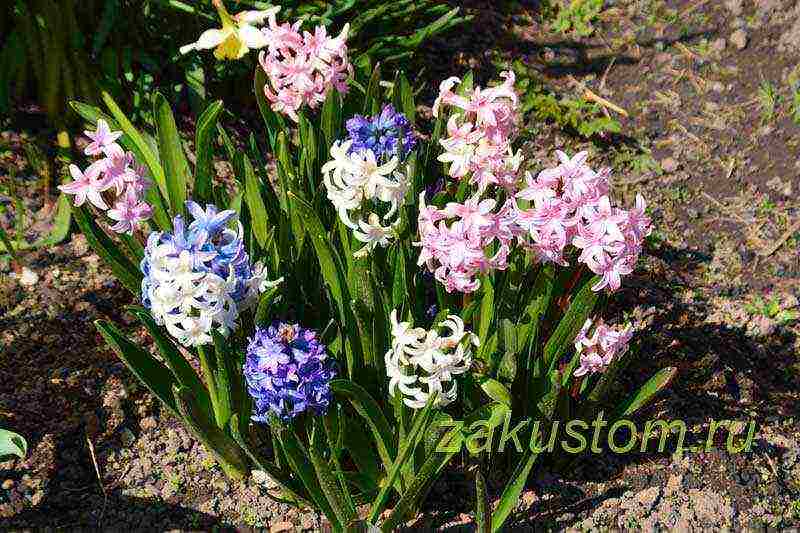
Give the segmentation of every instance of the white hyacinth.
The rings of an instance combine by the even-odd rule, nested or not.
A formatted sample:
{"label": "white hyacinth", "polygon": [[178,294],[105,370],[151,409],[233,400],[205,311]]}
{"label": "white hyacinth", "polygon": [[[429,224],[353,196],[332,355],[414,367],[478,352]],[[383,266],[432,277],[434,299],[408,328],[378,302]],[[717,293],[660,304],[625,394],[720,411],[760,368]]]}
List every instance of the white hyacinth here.
{"label": "white hyacinth", "polygon": [[387,374],[390,380],[389,391],[393,397],[398,389],[406,405],[416,410],[425,406],[431,394],[439,393],[434,406],[442,407],[451,403],[456,399],[457,385],[454,377],[467,371],[472,363],[472,346],[479,346],[478,338],[473,332],[465,331],[463,321],[457,315],[450,315],[436,327],[429,330],[414,327],[408,322],[397,322],[397,310],[393,310],[390,316],[392,325],[392,347],[385,355]]}
{"label": "white hyacinth", "polygon": [[[393,157],[383,164],[379,163],[374,153],[368,149],[350,152],[352,140],[334,142],[330,151],[332,159],[323,165],[322,171],[328,199],[332,202],[342,222],[354,231],[354,235],[358,241],[366,244],[353,255],[362,257],[379,245],[385,247],[395,235],[399,220],[397,216],[410,185],[409,180],[410,169],[398,170],[400,163],[397,157]],[[381,205],[382,215],[372,210]]]}

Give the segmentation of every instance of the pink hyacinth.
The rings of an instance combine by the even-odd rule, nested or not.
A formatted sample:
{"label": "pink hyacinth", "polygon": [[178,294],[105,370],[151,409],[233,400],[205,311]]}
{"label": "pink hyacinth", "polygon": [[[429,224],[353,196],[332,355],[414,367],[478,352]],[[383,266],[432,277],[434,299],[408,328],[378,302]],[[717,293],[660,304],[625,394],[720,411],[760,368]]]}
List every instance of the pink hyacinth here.
{"label": "pink hyacinth", "polygon": [[569,244],[580,250],[578,260],[601,278],[591,289],[598,291],[604,289],[617,290],[621,285],[621,277],[632,272],[642,248],[644,238],[651,232],[650,219],[646,216],[644,199],[638,194],[634,209],[628,211],[612,206],[609,194],[608,170],[595,171],[586,165],[587,153],[582,151],[571,158],[562,152],[556,151],[560,163],[555,167],[543,170],[535,179],[530,173],[526,178],[527,187],[515,194],[518,199],[528,201],[531,205],[526,208],[518,208],[517,223],[527,234],[524,244],[530,248],[540,260],[567,266],[564,255]]}
{"label": "pink hyacinth", "polygon": [[515,236],[513,231],[515,210],[509,205],[505,205],[495,212],[495,199],[479,200],[479,196],[474,196],[463,203],[450,203],[443,209],[425,205],[425,193],[421,192],[419,199],[420,205],[419,230],[420,241],[414,244],[421,247],[418,265],[425,265],[444,286],[448,292],[457,291],[467,293],[477,290],[480,286],[478,276],[491,270],[503,270],[507,268],[507,259],[512,241]]}
{"label": "pink hyacinth", "polygon": [[118,221],[110,228],[117,233],[131,233],[152,216],[152,210],[149,204],[143,201],[133,185],[129,185],[122,197],[118,199],[113,208],[107,211],[107,216],[112,219]]}
{"label": "pink hyacinth", "polygon": [[69,168],[73,181],[58,187],[62,192],[74,196],[74,205],[81,207],[87,200],[96,208],[107,212],[107,216],[117,222],[109,228],[118,233],[131,233],[152,216],[151,206],[143,200],[146,191],[150,184],[145,175],[145,168],[137,164],[133,153],[124,151],[116,141],[123,133],[110,131],[106,122],[100,119],[95,132],[85,132],[92,141],[85,151],[88,155],[102,156],[91,163],[85,171],[72,164]]}
{"label": "pink hyacinth", "polygon": [[481,193],[492,185],[498,185],[510,191],[515,191],[521,158],[512,151],[511,144],[519,119],[518,98],[514,90],[515,77],[512,71],[500,73],[505,81],[499,86],[484,89],[477,87],[465,96],[457,95],[452,89],[461,81],[454,76],[440,83],[439,94],[433,106],[433,113],[437,118],[442,109],[453,108],[447,124],[447,136],[439,141],[445,151],[438,160],[450,164],[449,175],[454,178],[468,177]]}
{"label": "pink hyacinth", "polygon": [[300,22],[278,24],[274,12],[269,17],[269,25],[261,30],[266,36],[269,43],[267,50],[260,53],[258,61],[269,79],[263,90],[274,111],[286,115],[295,122],[299,121],[298,111],[304,105],[314,109],[324,102],[330,90],[334,89],[343,94],[347,92],[347,79],[353,72],[348,59],[346,41],[349,25],[346,25],[337,37],[329,36],[324,26],[315,27],[313,34],[307,31],[300,33]]}
{"label": "pink hyacinth", "polygon": [[633,334],[631,327],[615,328],[608,326],[600,319],[591,335],[588,334],[593,322],[588,318],[574,341],[576,352],[579,356],[579,366],[573,374],[578,377],[591,373],[601,373],[605,371],[613,359],[622,355],[627,351],[629,342]]}

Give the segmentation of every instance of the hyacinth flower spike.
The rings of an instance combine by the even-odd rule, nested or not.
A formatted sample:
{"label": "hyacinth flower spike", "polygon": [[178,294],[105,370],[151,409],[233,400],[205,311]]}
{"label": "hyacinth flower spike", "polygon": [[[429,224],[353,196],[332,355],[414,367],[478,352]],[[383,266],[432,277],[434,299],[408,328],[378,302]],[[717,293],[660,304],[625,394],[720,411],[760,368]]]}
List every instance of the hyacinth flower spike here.
{"label": "hyacinth flower spike", "polygon": [[215,48],[214,55],[218,60],[229,59],[240,59],[251,49],[260,49],[270,44],[267,36],[254,26],[273,16],[281,9],[277,6],[264,11],[244,11],[232,16],[227,11],[222,0],[212,0],[214,5],[220,17],[222,24],[222,29],[211,29],[203,32],[196,42],[180,47],[181,54],[185,54],[191,51]]}

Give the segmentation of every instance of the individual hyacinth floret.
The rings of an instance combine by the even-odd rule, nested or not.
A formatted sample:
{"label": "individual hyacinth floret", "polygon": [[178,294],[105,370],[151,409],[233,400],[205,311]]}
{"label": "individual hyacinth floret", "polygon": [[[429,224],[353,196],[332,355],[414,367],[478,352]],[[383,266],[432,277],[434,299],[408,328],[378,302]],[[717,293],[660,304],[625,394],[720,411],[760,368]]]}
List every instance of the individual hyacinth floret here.
{"label": "individual hyacinth floret", "polygon": [[83,132],[91,141],[84,149],[85,154],[97,158],[83,171],[76,165],[72,164],[68,167],[73,181],[58,187],[62,192],[74,196],[73,201],[75,206],[81,206],[87,201],[96,208],[106,212],[107,216],[116,222],[109,227],[114,232],[131,234],[152,216],[151,206],[144,199],[144,195],[150,184],[143,166],[137,164],[133,153],[124,151],[116,141],[123,132],[112,132],[104,119],[98,119],[96,130]]}
{"label": "individual hyacinth floret", "polygon": [[385,356],[386,371],[389,378],[389,392],[393,396],[399,391],[405,404],[411,408],[418,409],[424,407],[432,394],[436,393],[435,407],[443,407],[455,401],[457,390],[456,376],[465,372],[470,368],[472,357],[472,347],[479,345],[478,336],[464,329],[464,323],[458,316],[450,315],[436,327],[427,331],[421,328],[415,328],[408,322],[397,322],[397,310],[393,310],[390,316],[392,327],[392,346]]}
{"label": "individual hyacinth floret", "polygon": [[259,62],[269,81],[263,89],[266,97],[270,102],[273,110],[286,115],[295,122],[299,121],[298,111],[304,104],[313,110],[324,102],[330,90],[334,89],[343,94],[347,92],[347,79],[352,73],[352,67],[349,62],[346,41],[349,27],[347,23],[337,37],[329,36],[325,27],[320,25],[315,28],[313,33],[306,31],[300,32],[301,22],[278,24],[274,12],[268,15],[268,26],[261,30],[268,43],[268,48],[259,54]]}
{"label": "individual hyacinth floret", "polygon": [[516,222],[527,234],[525,244],[543,261],[567,266],[565,254],[568,244],[580,249],[579,261],[584,263],[602,279],[591,288],[596,291],[608,288],[615,291],[621,284],[621,277],[632,272],[642,248],[644,238],[651,232],[651,223],[645,212],[645,201],[641,195],[637,195],[634,209],[628,210],[612,207],[609,195],[609,169],[603,169],[597,173],[586,164],[587,152],[580,152],[571,158],[562,152],[556,151],[561,163],[555,167],[543,170],[534,178],[529,172],[526,178],[527,186],[516,195],[518,199],[529,201],[530,207],[518,209]]}
{"label": "individual hyacinth floret", "polygon": [[142,283],[142,300],[158,324],[165,325],[170,334],[185,346],[198,346],[212,342],[212,329],[225,336],[235,327],[238,314],[255,303],[259,293],[281,281],[269,282],[261,263],[252,266],[243,242],[241,222],[236,232],[227,226],[236,215],[233,210],[218,211],[214,205],[207,205],[205,210],[193,201],[187,201],[186,206],[193,219],[188,228],[180,214],[173,219],[173,232],[153,232],[149,236],[140,268],[144,275]]}
{"label": "individual hyacinth floret", "polygon": [[627,351],[629,342],[633,334],[632,329],[630,325],[620,328],[616,328],[605,325],[602,319],[598,321],[591,336],[589,332],[594,322],[588,318],[574,341],[576,351],[580,358],[580,364],[573,374],[578,377],[588,374],[604,372],[613,359],[622,355]]}
{"label": "individual hyacinth floret", "polygon": [[397,112],[392,104],[386,104],[380,113],[371,117],[356,115],[345,122],[351,143],[350,150],[354,151],[371,150],[378,159],[387,159],[397,155],[402,160],[413,150],[416,144],[416,137],[408,120],[403,113]]}
{"label": "individual hyacinth floret", "polygon": [[330,382],[336,375],[335,362],[327,356],[326,346],[319,341],[315,332],[295,324],[275,322],[267,328],[258,328],[249,341],[243,370],[249,393],[254,401],[253,421],[268,422],[271,413],[282,420],[289,420],[306,411],[321,415],[326,412],[331,400]]}
{"label": "individual hyacinth floret", "polygon": [[356,257],[365,256],[378,245],[386,247],[395,236],[399,221],[399,210],[410,187],[410,178],[412,171],[409,164],[395,155],[390,157],[379,157],[370,149],[352,150],[353,140],[349,139],[342,141],[335,141],[330,150],[332,159],[322,166],[323,182],[326,188],[327,196],[336,209],[341,221],[350,228],[358,241],[365,243],[363,247],[355,253]]}

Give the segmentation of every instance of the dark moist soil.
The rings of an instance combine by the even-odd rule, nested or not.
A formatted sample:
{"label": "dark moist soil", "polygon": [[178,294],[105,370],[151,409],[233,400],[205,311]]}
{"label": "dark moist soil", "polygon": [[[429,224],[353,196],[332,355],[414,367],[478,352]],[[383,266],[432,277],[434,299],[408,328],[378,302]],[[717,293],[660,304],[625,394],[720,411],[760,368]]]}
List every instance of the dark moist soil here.
{"label": "dark moist soil", "polygon": [[[608,317],[627,317],[636,324],[639,347],[618,386],[621,391],[642,383],[660,367],[675,366],[679,371],[670,388],[636,419],[683,419],[689,429],[686,446],[704,444],[710,418],[756,422],[751,450],[728,454],[721,429],[711,451],[585,455],[557,476],[547,466],[537,469],[509,524],[508,530],[641,528],[685,530],[800,525],[800,428],[798,424],[798,306],[800,222],[800,172],[796,157],[800,136],[792,100],[800,77],[800,5],[792,1],[639,1],[609,1],[592,37],[553,34],[538,21],[536,9],[519,7],[502,14],[488,2],[463,2],[475,18],[470,29],[428,44],[418,58],[428,83],[419,100],[430,104],[439,80],[472,67],[481,84],[496,77],[499,63],[522,58],[536,77],[564,96],[580,96],[584,87],[628,111],[628,118],[609,112],[621,125],[621,134],[585,140],[551,125],[531,123],[535,134],[526,154],[537,166],[554,162],[553,147],[572,152],[588,148],[593,164],[614,167],[615,197],[627,206],[642,192],[652,210],[656,231],[638,270],[612,299]],[[186,434],[103,344],[92,323],[99,318],[123,324],[146,346],[149,341],[123,309],[130,299],[79,234],[51,250],[24,253],[24,265],[39,278],[12,273],[6,260],[0,285],[0,417],[3,426],[25,435],[31,447],[27,459],[0,463],[0,528],[60,527],[186,529],[269,527],[272,531],[318,530],[323,526],[315,514],[291,509],[269,499],[270,481],[257,474],[245,482],[230,482],[202,447]],[[473,527],[470,477],[456,470],[434,486],[423,514],[408,525],[414,530],[468,530]],[[49,217],[37,197],[26,199],[34,218],[30,239],[46,231]],[[13,156],[22,161],[13,126],[3,137]],[[490,478],[490,492],[497,496],[505,480]]]}

